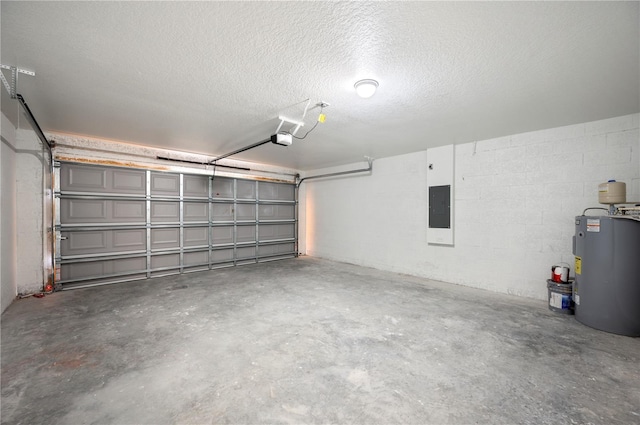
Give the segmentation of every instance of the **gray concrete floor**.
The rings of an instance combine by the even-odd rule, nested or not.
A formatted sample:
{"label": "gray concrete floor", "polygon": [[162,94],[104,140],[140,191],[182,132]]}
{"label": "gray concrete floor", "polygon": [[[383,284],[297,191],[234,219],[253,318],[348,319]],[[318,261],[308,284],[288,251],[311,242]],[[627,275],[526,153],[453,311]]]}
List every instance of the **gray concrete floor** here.
{"label": "gray concrete floor", "polygon": [[640,423],[640,339],[607,334],[579,324],[574,318],[549,311],[545,303],[313,258],[297,259],[58,293],[40,299],[30,298],[13,303],[2,316],[2,424],[170,424],[341,423],[386,424],[549,423]]}

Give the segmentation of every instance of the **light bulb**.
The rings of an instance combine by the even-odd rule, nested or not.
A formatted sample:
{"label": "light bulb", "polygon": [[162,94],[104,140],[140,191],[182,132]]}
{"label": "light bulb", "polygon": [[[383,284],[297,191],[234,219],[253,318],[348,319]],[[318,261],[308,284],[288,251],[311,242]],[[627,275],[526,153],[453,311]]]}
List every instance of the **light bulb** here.
{"label": "light bulb", "polygon": [[358,95],[362,98],[370,98],[375,93],[378,86],[378,81],[371,79],[364,79],[356,82],[354,86]]}

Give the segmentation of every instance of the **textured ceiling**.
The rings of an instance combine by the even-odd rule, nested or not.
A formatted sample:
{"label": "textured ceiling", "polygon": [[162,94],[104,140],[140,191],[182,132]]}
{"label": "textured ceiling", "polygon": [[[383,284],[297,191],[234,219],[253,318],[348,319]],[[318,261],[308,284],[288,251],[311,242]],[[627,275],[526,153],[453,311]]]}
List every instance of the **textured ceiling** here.
{"label": "textured ceiling", "polygon": [[[377,158],[416,151],[445,144],[459,143],[640,112],[639,2],[135,2],[1,2],[1,62],[35,71],[36,77],[21,76],[18,86],[45,131],[77,134],[217,156],[266,138],[276,130],[279,113],[300,119],[305,99],[328,102],[327,119],[307,137],[286,148],[269,144],[240,154],[236,158],[304,170],[359,161],[366,155]],[[353,88],[354,81],[372,77],[381,83],[378,91],[371,99],[358,99]],[[2,111],[13,120],[18,114],[18,105],[3,92]],[[299,136],[314,124],[319,108],[312,109]]]}

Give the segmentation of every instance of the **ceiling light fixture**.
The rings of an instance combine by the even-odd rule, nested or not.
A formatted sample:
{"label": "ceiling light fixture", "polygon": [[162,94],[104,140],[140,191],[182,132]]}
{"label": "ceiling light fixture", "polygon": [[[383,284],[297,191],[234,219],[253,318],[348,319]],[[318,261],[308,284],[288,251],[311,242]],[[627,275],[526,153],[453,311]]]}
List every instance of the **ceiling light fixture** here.
{"label": "ceiling light fixture", "polygon": [[372,79],[362,79],[364,80],[357,81],[354,86],[357,94],[362,98],[370,98],[376,91],[379,85],[377,81]]}

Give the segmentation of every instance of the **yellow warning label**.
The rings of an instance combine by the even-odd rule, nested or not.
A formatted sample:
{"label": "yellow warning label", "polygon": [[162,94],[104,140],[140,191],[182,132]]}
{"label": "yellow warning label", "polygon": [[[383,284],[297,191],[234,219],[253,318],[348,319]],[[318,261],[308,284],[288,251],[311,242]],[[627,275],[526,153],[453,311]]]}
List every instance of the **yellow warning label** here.
{"label": "yellow warning label", "polygon": [[575,259],[575,263],[574,268],[576,274],[581,274],[581,264],[582,262],[581,257],[577,257],[576,255]]}

